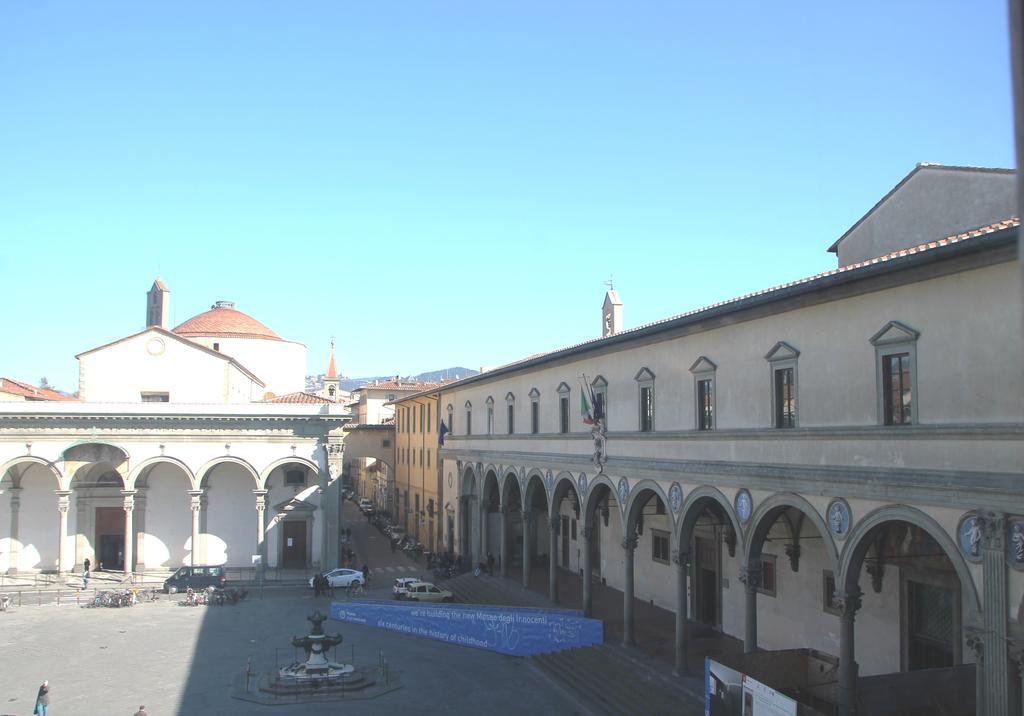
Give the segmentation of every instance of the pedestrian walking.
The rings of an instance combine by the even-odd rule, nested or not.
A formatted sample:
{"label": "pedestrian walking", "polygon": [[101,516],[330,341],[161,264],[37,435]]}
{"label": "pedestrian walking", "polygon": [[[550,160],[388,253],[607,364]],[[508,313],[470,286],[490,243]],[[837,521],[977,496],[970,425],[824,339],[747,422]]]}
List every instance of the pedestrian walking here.
{"label": "pedestrian walking", "polygon": [[364,578],[364,583],[368,583],[370,576],[370,569],[367,563],[364,563],[361,571],[363,572]]}
{"label": "pedestrian walking", "polygon": [[495,560],[493,553],[488,552],[486,560],[487,571],[488,575],[493,576],[493,571]]}
{"label": "pedestrian walking", "polygon": [[140,705],[139,710],[132,715],[135,716],[149,716],[147,711],[146,710],[144,705]]}
{"label": "pedestrian walking", "polygon": [[32,714],[37,714],[40,716],[46,716],[49,703],[49,693],[48,680],[44,680],[38,691],[34,710]]}
{"label": "pedestrian walking", "polygon": [[89,558],[84,559],[83,578],[83,591],[87,589],[89,580],[91,576],[91,562]]}

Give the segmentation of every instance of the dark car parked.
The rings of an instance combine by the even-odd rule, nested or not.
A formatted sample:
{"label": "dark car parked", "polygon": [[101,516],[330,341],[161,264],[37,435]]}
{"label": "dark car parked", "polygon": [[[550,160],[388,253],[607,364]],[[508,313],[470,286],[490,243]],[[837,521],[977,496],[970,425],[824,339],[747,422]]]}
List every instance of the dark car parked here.
{"label": "dark car parked", "polygon": [[226,582],[224,566],[182,566],[164,582],[164,591],[170,595],[180,591],[184,591],[190,587],[194,590],[205,589],[210,586],[218,588],[223,588]]}

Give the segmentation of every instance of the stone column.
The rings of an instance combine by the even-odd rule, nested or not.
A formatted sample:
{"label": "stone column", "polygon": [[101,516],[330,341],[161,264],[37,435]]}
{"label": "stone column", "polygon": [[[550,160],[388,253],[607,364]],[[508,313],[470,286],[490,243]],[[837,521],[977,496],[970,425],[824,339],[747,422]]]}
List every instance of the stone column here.
{"label": "stone column", "polygon": [[986,703],[983,713],[987,716],[1009,716],[1009,656],[1007,646],[1008,583],[1006,549],[1007,520],[1005,514],[987,513],[977,518],[982,531],[981,551],[982,555],[983,595],[982,615],[983,625],[982,638],[985,657],[985,666],[983,673]]}
{"label": "stone column", "polygon": [[560,528],[560,515],[556,514],[550,518],[549,545],[549,597],[552,602],[558,604],[557,552],[558,550],[558,539]]}
{"label": "stone column", "polygon": [[19,532],[20,493],[23,488],[17,487],[9,488],[10,498],[10,538],[9,561],[8,574],[17,574],[18,570],[19,548],[20,547]]}
{"label": "stone column", "polygon": [[189,490],[192,515],[191,528],[191,565],[201,564],[201,559],[198,554],[199,550],[200,518],[203,490]]}
{"label": "stone column", "polygon": [[134,500],[135,505],[134,518],[136,532],[135,541],[136,539],[135,561],[136,569],[144,571],[145,561],[145,541],[146,519],[146,499],[145,490],[138,490]]}
{"label": "stone column", "polygon": [[508,541],[508,522],[509,508],[503,504],[500,509],[500,564],[499,568],[500,576],[504,578],[508,576],[508,564],[509,560]]}
{"label": "stone column", "polygon": [[687,673],[688,627],[688,608],[687,579],[689,560],[689,552],[678,551],[672,556],[676,569],[677,592],[676,597],[675,648],[675,672],[681,675]]}
{"label": "stone column", "polygon": [[583,616],[589,618],[592,616],[592,586],[591,541],[594,537],[595,530],[593,526],[587,526],[582,529],[583,544],[582,563],[582,584]]}
{"label": "stone column", "polygon": [[524,588],[529,588],[530,558],[530,533],[532,529],[532,525],[533,517],[532,512],[524,510],[522,514],[523,541],[522,554],[522,580]]}
{"label": "stone column", "polygon": [[260,566],[259,571],[261,574],[266,565],[265,524],[265,519],[266,497],[269,490],[258,490],[253,490],[256,500],[257,532],[257,552],[260,556]]}
{"label": "stone column", "polygon": [[121,493],[123,497],[123,507],[125,514],[125,528],[123,552],[123,572],[126,576],[132,574],[133,570],[134,540],[134,529],[133,520],[134,502],[135,490],[122,490]]}
{"label": "stone column", "polygon": [[57,490],[55,492],[58,501],[59,523],[58,544],[57,567],[58,573],[63,573],[68,571],[74,566],[66,564],[66,546],[68,527],[68,521],[67,517],[70,504],[70,499],[71,491]]}
{"label": "stone column", "polygon": [[478,562],[485,562],[487,554],[490,548],[488,543],[489,531],[489,509],[488,505],[481,501],[479,512],[480,530],[480,548]]}
{"label": "stone column", "polygon": [[839,716],[850,716],[854,715],[856,704],[856,683],[858,675],[858,668],[855,658],[855,616],[861,605],[862,591],[858,588],[849,592],[836,591],[834,595],[834,603],[840,610],[840,649],[839,672]]}
{"label": "stone column", "polygon": [[753,653],[757,648],[757,591],[760,585],[761,571],[759,562],[756,567],[748,566],[741,568],[739,579],[745,586],[745,621],[744,650],[745,654]]}
{"label": "stone column", "polygon": [[623,625],[623,644],[630,645],[635,644],[634,630],[634,556],[637,545],[636,537],[624,538],[622,544],[624,554]]}

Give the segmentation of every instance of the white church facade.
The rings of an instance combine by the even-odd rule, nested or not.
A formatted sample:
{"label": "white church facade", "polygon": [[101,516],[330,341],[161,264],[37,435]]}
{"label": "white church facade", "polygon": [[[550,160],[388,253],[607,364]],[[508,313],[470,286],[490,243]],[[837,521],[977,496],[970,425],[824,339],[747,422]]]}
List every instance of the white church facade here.
{"label": "white church facade", "polygon": [[225,301],[171,330],[166,325],[169,292],[158,278],[147,296],[147,328],[123,339],[80,354],[80,401],[0,403],[0,572],[79,571],[87,558],[96,567],[134,572],[172,569],[185,564],[216,564],[249,568],[259,559],[264,566],[303,569],[337,565],[342,451],[341,427],[349,420],[342,404],[303,392],[306,352],[304,345],[287,340]]}

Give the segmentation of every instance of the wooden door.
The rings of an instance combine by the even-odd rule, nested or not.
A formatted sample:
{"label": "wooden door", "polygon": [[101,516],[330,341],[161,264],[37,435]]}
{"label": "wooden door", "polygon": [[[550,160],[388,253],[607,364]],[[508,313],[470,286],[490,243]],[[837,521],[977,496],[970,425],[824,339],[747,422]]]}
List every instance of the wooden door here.
{"label": "wooden door", "polygon": [[305,521],[284,521],[283,526],[283,551],[282,566],[287,569],[301,569],[307,567],[306,555],[307,533]]}

